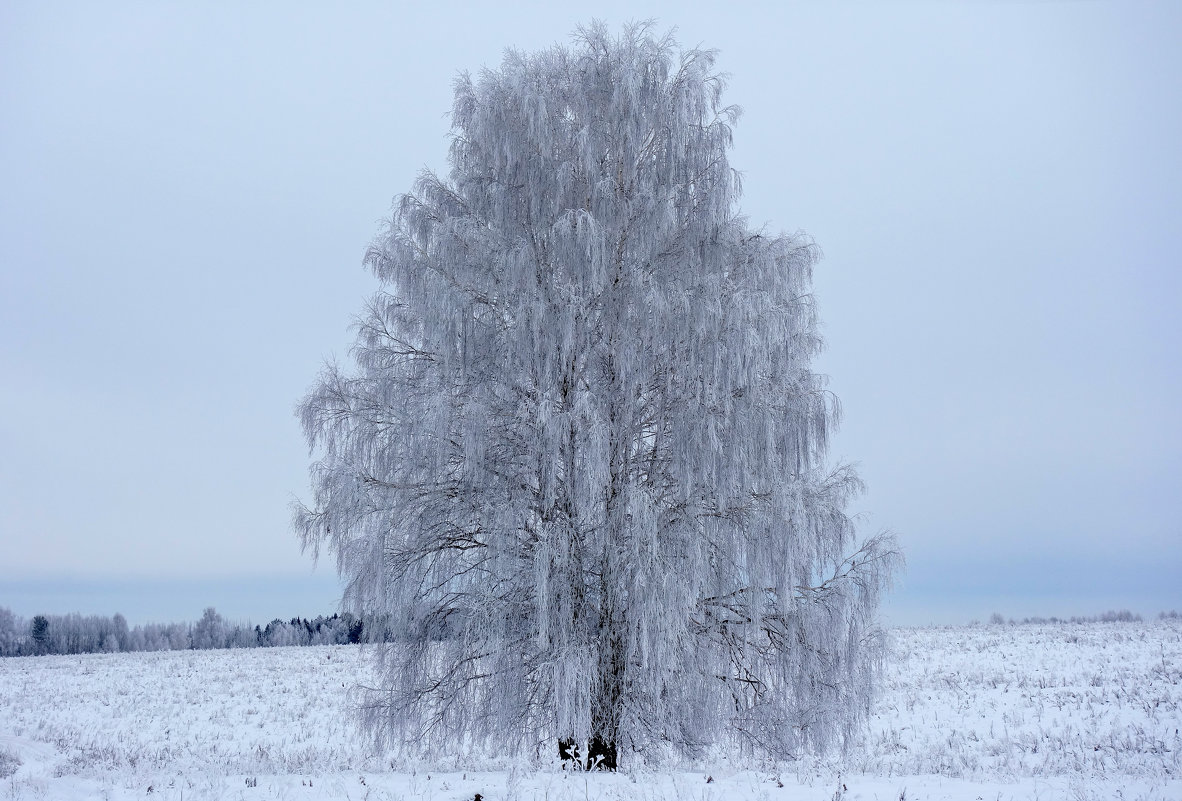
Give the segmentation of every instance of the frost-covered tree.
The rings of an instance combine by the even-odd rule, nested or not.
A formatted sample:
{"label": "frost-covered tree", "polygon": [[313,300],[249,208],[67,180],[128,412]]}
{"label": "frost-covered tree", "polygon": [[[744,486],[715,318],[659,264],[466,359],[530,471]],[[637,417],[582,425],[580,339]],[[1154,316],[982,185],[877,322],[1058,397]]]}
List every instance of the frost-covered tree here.
{"label": "frost-covered tree", "polygon": [[0,607],[0,656],[11,656],[17,654],[24,639],[23,632],[27,630],[23,620],[17,617],[7,607]]}
{"label": "frost-covered tree", "polygon": [[131,645],[131,637],[128,625],[125,617],[120,613],[116,613],[112,619],[112,632],[117,646],[117,650],[126,651],[132,650]]}
{"label": "frost-covered tree", "polygon": [[227,627],[224,620],[214,607],[209,607],[204,610],[202,618],[193,626],[191,641],[192,649],[214,649],[227,647]]}
{"label": "frost-covered tree", "polygon": [[359,317],[352,369],[329,364],[300,406],[301,423],[318,458],[312,468],[313,502],[294,515],[306,549],[330,548],[347,583],[343,605],[357,614],[388,616],[396,641],[379,647],[378,680],[362,706],[379,738],[437,754],[460,748],[550,756],[560,741],[602,756],[606,764],[698,754],[712,744],[737,744],[752,753],[783,757],[846,742],[868,710],[876,658],[874,611],[898,554],[886,534],[859,543],[845,505],[861,486],[853,469],[824,462],[838,404],[809,364],[821,347],[810,282],[817,251],[808,237],[752,231],[738,210],[739,178],[726,159],[737,108],[725,105],[712,51],[685,50],[641,24],[614,36],[599,25],[578,31],[572,45],[529,55],[509,51],[500,68],[456,80],[449,177],[424,172],[366,256],[382,287]]}

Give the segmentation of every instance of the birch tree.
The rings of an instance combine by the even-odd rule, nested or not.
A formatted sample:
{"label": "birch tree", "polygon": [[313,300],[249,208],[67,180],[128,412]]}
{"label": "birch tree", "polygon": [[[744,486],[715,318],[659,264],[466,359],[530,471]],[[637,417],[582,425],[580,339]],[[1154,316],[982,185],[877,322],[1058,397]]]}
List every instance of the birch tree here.
{"label": "birch tree", "polygon": [[687,50],[643,24],[614,35],[599,25],[579,30],[570,44],[531,54],[508,51],[500,68],[456,80],[448,176],[423,172],[365,257],[381,286],[358,318],[351,366],[328,365],[298,409],[313,454],[311,503],[296,508],[295,525],[313,556],[327,548],[346,582],[343,605],[358,616],[384,616],[394,637],[377,646],[376,680],[360,699],[365,721],[378,739],[410,752],[551,755],[560,741],[597,755],[606,766],[697,755],[716,744],[781,759],[850,742],[868,711],[876,667],[875,612],[898,555],[888,534],[859,542],[846,505],[861,487],[854,469],[825,461],[839,405],[810,365],[821,347],[810,279],[819,251],[808,237],[753,231],[739,211],[740,178],[726,158],[739,110],[723,102],[724,81],[711,50]]}

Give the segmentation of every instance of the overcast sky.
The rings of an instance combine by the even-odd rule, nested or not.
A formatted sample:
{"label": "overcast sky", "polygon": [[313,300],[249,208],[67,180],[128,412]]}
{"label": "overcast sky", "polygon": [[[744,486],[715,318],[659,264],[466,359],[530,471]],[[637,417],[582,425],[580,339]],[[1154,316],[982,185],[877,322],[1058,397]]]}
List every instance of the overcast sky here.
{"label": "overcast sky", "polygon": [[826,254],[815,277],[829,349],[820,364],[845,408],[834,457],[859,462],[870,491],[857,502],[867,530],[897,530],[910,564],[886,610],[892,623],[963,622],[998,611],[1008,616],[1089,614],[1123,606],[1147,614],[1182,606],[1182,46],[1182,4],[1122,2],[692,4],[633,1],[574,6],[413,4],[0,4],[0,604],[18,614],[123,612],[132,622],[196,619],[205,605],[250,621],[333,612],[339,594],[332,563],[313,568],[288,525],[292,498],[307,496],[309,456],[292,410],[327,357],[347,358],[350,320],[377,285],[360,261],[395,195],[407,191],[420,168],[444,169],[453,77],[499,63],[505,47],[532,51],[563,40],[594,15],[613,25],[647,16],[678,29],[682,45],[718,47],[720,68],[732,74],[727,99],[744,107],[731,163],[745,174],[743,209],[757,226],[810,232]]}

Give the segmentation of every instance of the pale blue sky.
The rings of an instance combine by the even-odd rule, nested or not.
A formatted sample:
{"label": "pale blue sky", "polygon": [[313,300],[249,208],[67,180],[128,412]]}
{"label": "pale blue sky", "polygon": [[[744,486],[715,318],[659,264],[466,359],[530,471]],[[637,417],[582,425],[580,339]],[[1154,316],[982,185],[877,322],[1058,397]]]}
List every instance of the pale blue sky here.
{"label": "pale blue sky", "polygon": [[886,610],[894,622],[961,621],[990,615],[1072,615],[1125,606],[1146,613],[1182,606],[1182,424],[1182,277],[1182,5],[1171,2],[978,2],[695,4],[647,2],[505,6],[450,4],[45,4],[0,2],[0,603],[18,614],[122,611],[130,621],[196,619],[205,605],[253,622],[333,611],[337,592],[330,563],[313,570],[288,526],[290,499],[306,493],[309,458],[291,410],[327,356],[347,356],[349,322],[375,284],[360,259],[391,203],[422,167],[444,168],[452,79],[458,71],[496,65],[505,47],[533,50],[565,39],[578,22],[656,17],[686,44],[714,46],[732,79],[727,99],[744,107],[731,162],[745,173],[744,209],[758,225],[812,233],[826,254],[815,278],[830,348],[821,363],[846,411],[834,455],[859,462],[870,492],[857,503],[868,528],[898,531],[911,565]]}

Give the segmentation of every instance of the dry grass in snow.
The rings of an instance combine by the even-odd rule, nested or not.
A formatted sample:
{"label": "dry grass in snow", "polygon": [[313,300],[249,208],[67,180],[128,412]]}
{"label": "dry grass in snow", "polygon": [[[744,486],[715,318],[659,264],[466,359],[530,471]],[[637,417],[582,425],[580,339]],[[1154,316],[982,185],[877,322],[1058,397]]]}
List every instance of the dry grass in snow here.
{"label": "dry grass in snow", "polygon": [[0,799],[319,799],[324,798],[453,801],[461,799],[591,799],[831,801],[921,799],[1182,799],[1182,623],[1144,623],[894,629],[894,652],[865,746],[843,761],[806,759],[790,765],[732,765],[720,758],[688,770],[607,775],[489,765],[405,765],[373,751],[353,727],[347,689],[368,676],[360,649],[348,646],[14,658],[0,660]]}

